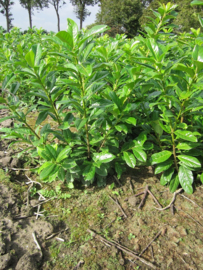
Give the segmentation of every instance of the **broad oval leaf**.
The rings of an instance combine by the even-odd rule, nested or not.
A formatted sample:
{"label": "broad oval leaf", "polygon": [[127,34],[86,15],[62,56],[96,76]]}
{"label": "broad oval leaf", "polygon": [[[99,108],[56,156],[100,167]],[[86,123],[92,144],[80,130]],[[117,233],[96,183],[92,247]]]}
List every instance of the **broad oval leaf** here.
{"label": "broad oval leaf", "polygon": [[174,168],[172,167],[171,166],[168,170],[164,171],[161,177],[160,182],[161,185],[165,185],[170,182],[170,181],[172,177],[174,172]]}
{"label": "broad oval leaf", "polygon": [[113,160],[114,158],[115,160],[115,155],[114,155],[110,153],[96,153],[98,154],[94,154],[96,155],[94,156],[96,160],[101,161],[103,163],[107,163]]}
{"label": "broad oval leaf", "polygon": [[64,31],[61,31],[57,33],[56,36],[57,37],[63,42],[64,42],[69,45],[72,49],[73,47],[73,38],[72,33]]}
{"label": "broad oval leaf", "polygon": [[135,157],[140,161],[142,162],[146,162],[147,158],[147,154],[145,153],[141,147],[136,147],[132,149]]}
{"label": "broad oval leaf", "polygon": [[178,137],[187,141],[196,142],[197,142],[197,139],[191,131],[176,130],[174,133],[178,136],[176,137]]}
{"label": "broad oval leaf", "polygon": [[164,162],[160,163],[156,166],[155,173],[156,174],[158,174],[169,169],[172,165],[173,163],[174,162],[170,159],[171,160],[167,160]]}
{"label": "broad oval leaf", "polygon": [[58,171],[58,178],[62,181],[64,181],[65,180],[66,172],[61,166]]}
{"label": "broad oval leaf", "polygon": [[50,176],[55,173],[58,168],[59,167],[55,164],[50,164],[50,165],[43,169],[40,174],[40,179],[42,179],[42,180]]}
{"label": "broad oval leaf", "polygon": [[174,176],[176,175],[174,175],[170,182],[169,188],[170,192],[175,192],[177,189],[179,185],[180,184],[178,175]]}
{"label": "broad oval leaf", "polygon": [[161,163],[165,161],[170,158],[170,156],[173,154],[169,151],[165,150],[164,151],[157,153],[153,154],[151,157],[152,161],[152,165],[154,164]]}
{"label": "broad oval leaf", "polygon": [[185,192],[189,193],[187,194],[191,194],[193,193],[193,189],[192,185],[193,181],[193,175],[192,171],[189,170],[182,166],[180,166],[179,169],[179,174],[178,172],[179,180],[179,181],[181,185]]}
{"label": "broad oval leaf", "polygon": [[133,154],[127,152],[123,152],[123,157],[125,161],[129,167],[134,168],[136,165],[136,160]]}
{"label": "broad oval leaf", "polygon": [[183,163],[190,167],[195,168],[200,168],[201,166],[201,165],[200,161],[196,158],[191,156],[184,155],[180,155],[179,154],[178,159],[182,161],[182,163]]}
{"label": "broad oval leaf", "polygon": [[84,177],[86,181],[91,180],[93,179],[95,174],[96,170],[95,166],[92,164],[88,164],[84,169],[82,174],[83,174]]}
{"label": "broad oval leaf", "polygon": [[56,162],[60,162],[66,158],[67,158],[68,154],[71,152],[71,148],[72,147],[68,146],[66,147],[59,153],[57,157]]}

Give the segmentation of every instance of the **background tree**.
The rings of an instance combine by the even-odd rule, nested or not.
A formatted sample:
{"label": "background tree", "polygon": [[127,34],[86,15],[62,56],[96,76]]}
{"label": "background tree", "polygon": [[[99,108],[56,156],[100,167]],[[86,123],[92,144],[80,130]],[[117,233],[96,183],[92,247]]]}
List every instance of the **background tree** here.
{"label": "background tree", "polygon": [[65,3],[66,5],[66,2],[62,0],[63,1],[59,0],[48,0],[48,4],[49,3],[54,6],[55,11],[57,16],[57,28],[59,33],[60,29],[60,23],[59,8],[61,8]]}
{"label": "background tree", "polygon": [[99,2],[99,0],[70,0],[70,1],[75,8],[76,17],[80,20],[80,29],[82,29],[82,24],[84,20],[85,22],[86,17],[90,15],[92,13],[87,10],[86,6],[93,6]]}
{"label": "background tree", "polygon": [[22,7],[28,10],[29,18],[29,22],[31,30],[32,28],[32,17],[34,9],[34,8],[39,9],[43,9],[44,7],[48,7],[48,1],[46,0],[20,0],[20,5],[21,3]]}
{"label": "background tree", "polygon": [[[202,6],[196,6],[192,7],[190,4],[192,0],[175,0],[171,1],[173,4],[177,4],[178,6],[175,11],[178,12],[176,19],[172,22],[178,26],[178,27],[176,31],[181,32],[189,32],[191,27],[196,29],[200,27],[200,24],[198,19],[197,14],[199,14],[203,17],[203,10]],[[142,17],[140,19],[140,24],[143,25],[149,22],[149,19],[146,17],[149,16],[155,18],[155,17],[152,12],[152,10],[156,10],[160,5],[160,3],[168,4],[169,0],[153,0],[151,1],[146,1],[149,3],[143,11]]]}
{"label": "background tree", "polygon": [[128,37],[132,37],[136,35],[140,27],[139,20],[142,15],[142,2],[139,0],[101,0],[100,3],[100,10],[98,14],[97,12],[96,19],[96,23],[99,24],[106,24],[111,27],[111,29],[107,31],[110,36],[115,36],[116,34],[120,34],[125,33]]}
{"label": "background tree", "polygon": [[0,0],[0,12],[6,17],[7,27],[7,31],[8,33],[12,26],[12,23],[11,23],[13,19],[12,17],[12,13],[10,12],[11,6],[15,3],[11,0]]}

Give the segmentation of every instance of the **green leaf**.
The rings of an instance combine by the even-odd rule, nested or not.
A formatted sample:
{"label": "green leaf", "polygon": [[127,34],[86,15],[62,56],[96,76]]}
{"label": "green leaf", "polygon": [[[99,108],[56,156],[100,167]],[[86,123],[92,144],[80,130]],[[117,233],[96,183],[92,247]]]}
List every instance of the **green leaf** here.
{"label": "green leaf", "polygon": [[185,192],[189,193],[187,194],[192,194],[193,192],[192,184],[193,182],[193,175],[192,171],[189,170],[182,166],[179,167],[179,172],[178,174],[180,183]]}
{"label": "green leaf", "polygon": [[174,175],[171,180],[170,182],[169,189],[171,193],[172,191],[172,193],[176,191],[180,183],[179,182],[179,178],[177,174],[176,176]]}
{"label": "green leaf", "polygon": [[200,176],[200,179],[203,185],[203,172]]}
{"label": "green leaf", "polygon": [[198,141],[196,137],[195,137],[191,131],[176,130],[174,133],[178,136],[176,137],[183,139],[187,141],[196,142]]}
{"label": "green leaf", "polygon": [[167,160],[164,162],[160,163],[156,166],[155,173],[156,174],[158,174],[162,172],[167,170],[172,166],[173,162],[172,160]]}
{"label": "green leaf", "polygon": [[147,139],[147,135],[145,131],[143,132],[141,132],[134,142],[139,144],[139,145],[143,146],[143,145]]}
{"label": "green leaf", "polygon": [[66,146],[58,155],[56,161],[57,162],[59,163],[60,162],[66,158],[68,157],[68,155],[71,151],[71,147],[70,146]]}
{"label": "green leaf", "polygon": [[78,38],[78,26],[72,19],[68,18],[67,17],[68,27],[68,32],[70,32],[69,29],[69,27],[72,33],[74,46],[76,45]]}
{"label": "green leaf", "polygon": [[[201,27],[203,27],[203,17],[202,19],[199,13],[198,16],[198,17]],[[203,3],[203,2],[202,1],[202,3]]]}
{"label": "green leaf", "polygon": [[183,163],[192,168],[201,168],[201,164],[199,160],[197,158],[190,156],[184,155],[180,155],[179,154],[178,159],[182,161],[182,163]]}
{"label": "green leaf", "polygon": [[136,165],[136,160],[133,154],[127,152],[123,152],[123,157],[125,161],[129,167],[134,168]]}
{"label": "green leaf", "polygon": [[96,161],[101,161],[103,163],[108,163],[114,159],[115,159],[115,156],[113,154],[109,153],[102,153],[104,152],[100,153],[94,154],[94,157]]}
{"label": "green leaf", "polygon": [[189,150],[194,148],[200,145],[199,143],[195,143],[191,142],[186,143],[180,142],[176,147],[177,149],[184,150]]}
{"label": "green leaf", "polygon": [[135,126],[136,126],[136,124],[137,120],[133,117],[130,117],[124,121],[126,121],[126,123],[131,124]]}
{"label": "green leaf", "polygon": [[140,161],[142,162],[146,162],[147,158],[147,154],[145,153],[141,147],[136,147],[132,149],[135,157]]}
{"label": "green leaf", "polygon": [[170,181],[172,177],[174,172],[174,168],[172,167],[171,166],[168,170],[164,171],[161,177],[160,182],[161,185],[165,185],[170,182]]}
{"label": "green leaf", "polygon": [[0,104],[6,103],[6,100],[4,98],[0,97]]}
{"label": "green leaf", "polygon": [[36,124],[34,125],[39,125],[46,119],[48,115],[48,111],[43,111],[41,112],[40,112],[36,121]]}
{"label": "green leaf", "polygon": [[34,66],[38,66],[39,65],[42,52],[42,48],[40,44],[36,44],[32,46],[32,50],[34,54]]}
{"label": "green leaf", "polygon": [[196,45],[193,50],[193,54],[192,52],[193,59],[199,62],[203,62],[203,47],[198,45]]}
{"label": "green leaf", "polygon": [[83,174],[84,177],[86,181],[91,180],[93,179],[95,174],[96,170],[95,166],[92,164],[88,164],[84,169],[82,174]]}
{"label": "green leaf", "polygon": [[35,62],[35,55],[33,51],[31,50],[25,55],[25,59],[30,67],[34,68]]}
{"label": "green leaf", "polygon": [[101,164],[100,168],[96,167],[96,173],[101,176],[104,177],[106,177],[108,173],[108,171],[106,167],[105,168],[105,164]]}
{"label": "green leaf", "polygon": [[50,176],[55,173],[57,168],[56,164],[50,164],[50,165],[46,167],[46,168],[41,171],[40,175],[40,179],[42,179],[42,180],[48,177],[49,176]]}
{"label": "green leaf", "polygon": [[118,132],[122,132],[122,131],[126,133],[127,134],[128,133],[128,129],[126,125],[124,124],[119,124],[115,126],[116,130],[120,131]]}
{"label": "green leaf", "polygon": [[2,89],[5,90],[12,82],[15,78],[15,76],[12,72],[11,74],[7,75],[2,83]]}
{"label": "green leaf", "polygon": [[199,0],[195,0],[190,3],[191,6],[198,5],[203,5],[203,1]]}
{"label": "green leaf", "polygon": [[117,178],[120,179],[123,172],[123,171],[122,167],[120,163],[116,162],[115,165],[115,170],[117,174]]}
{"label": "green leaf", "polygon": [[58,178],[62,181],[66,180],[65,179],[66,172],[61,166],[58,172]]}
{"label": "green leaf", "polygon": [[121,113],[122,108],[122,104],[120,99],[118,97],[115,92],[111,91],[109,94],[110,97],[114,103],[114,105],[115,103]]}
{"label": "green leaf", "polygon": [[85,37],[89,37],[95,34],[101,33],[107,30],[107,26],[105,25],[99,25],[92,27],[85,35]]}
{"label": "green leaf", "polygon": [[57,37],[63,42],[65,43],[72,48],[73,48],[73,37],[71,33],[69,32],[63,31],[61,31],[57,33],[56,36]]}
{"label": "green leaf", "polygon": [[152,161],[152,165],[154,164],[161,163],[165,161],[170,158],[170,156],[173,154],[169,151],[165,150],[164,151],[157,153],[153,154],[151,157]]}
{"label": "green leaf", "polygon": [[48,155],[51,156],[55,161],[57,156],[56,150],[52,147],[52,146],[48,144],[48,145],[45,146],[45,149],[46,153],[50,154]]}

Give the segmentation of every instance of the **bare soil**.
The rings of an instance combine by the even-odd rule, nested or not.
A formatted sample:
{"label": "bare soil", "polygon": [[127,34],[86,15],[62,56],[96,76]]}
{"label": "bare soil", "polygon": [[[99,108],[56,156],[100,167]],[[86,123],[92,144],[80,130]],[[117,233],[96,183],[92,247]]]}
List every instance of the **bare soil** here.
{"label": "bare soil", "polygon": [[[121,187],[115,180],[113,176],[109,177],[108,184],[105,188],[90,187],[68,190],[59,181],[52,185],[40,184],[48,190],[56,189],[57,185],[61,185],[61,192],[72,196],[68,199],[52,199],[46,202],[37,193],[33,198],[30,191],[31,181],[39,181],[35,174],[20,169],[26,167],[25,160],[16,158],[16,150],[10,150],[5,142],[1,141],[0,148],[0,269],[32,270],[69,269],[97,270],[159,269],[181,270],[190,269],[203,269],[203,186],[197,186],[192,196],[181,192],[176,197],[173,206],[166,210],[158,210],[159,206],[150,194],[147,194],[142,207],[138,208],[145,194],[135,197],[134,195],[143,192],[147,186],[163,208],[170,204],[173,196],[166,187],[161,186],[158,177],[153,175],[153,167],[145,167],[130,169],[120,180]],[[115,187],[111,190],[110,185],[115,181]],[[11,126],[13,122],[8,122],[6,126]],[[37,189],[39,184],[33,184]],[[38,203],[42,203],[40,209]]]}

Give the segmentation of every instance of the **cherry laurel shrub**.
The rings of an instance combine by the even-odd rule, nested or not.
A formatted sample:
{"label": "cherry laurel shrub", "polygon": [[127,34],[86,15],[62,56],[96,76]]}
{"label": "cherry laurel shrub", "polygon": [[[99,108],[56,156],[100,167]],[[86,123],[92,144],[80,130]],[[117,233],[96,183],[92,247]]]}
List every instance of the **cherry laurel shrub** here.
{"label": "cherry laurel shrub", "polygon": [[[23,43],[23,36],[17,35],[13,42],[20,41],[13,51],[13,43],[10,44],[9,52],[5,49],[5,42],[8,46],[8,34],[1,36],[4,44],[1,48],[2,62],[1,69],[5,75],[2,85],[1,108],[8,108],[12,113],[1,121],[11,118],[15,119],[14,129],[1,129],[5,134],[1,137],[13,140],[12,144],[18,142],[28,145],[23,151],[31,151],[32,155],[40,158],[41,165],[38,171],[41,180],[45,182],[51,182],[58,179],[66,183],[69,188],[73,188],[76,180],[86,185],[96,182],[98,186],[106,185],[106,178],[108,174],[115,171],[119,179],[127,166],[133,168],[140,165],[155,165],[155,174],[161,174],[160,181],[162,185],[168,185],[172,193],[180,186],[188,193],[193,193],[194,182],[203,181],[202,164],[203,154],[202,150],[203,118],[202,110],[203,106],[203,36],[199,30],[191,29],[191,33],[174,34],[173,30],[176,26],[171,23],[176,15],[176,6],[170,3],[166,5],[162,4],[154,13],[155,19],[151,18],[151,23],[145,26],[143,34],[128,41],[124,35],[118,35],[113,39],[105,35],[96,37],[107,30],[107,25],[95,26],[91,29],[79,31],[76,23],[69,18],[67,31],[61,31],[54,35],[45,35],[35,38],[31,37],[27,43]],[[28,117],[32,111],[37,112],[37,119],[35,125],[31,125]],[[193,1],[192,4],[200,3],[202,1]],[[203,19],[199,18],[202,27]],[[13,57],[5,57],[9,53]],[[37,44],[32,43],[37,39]]]}

